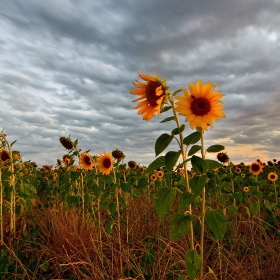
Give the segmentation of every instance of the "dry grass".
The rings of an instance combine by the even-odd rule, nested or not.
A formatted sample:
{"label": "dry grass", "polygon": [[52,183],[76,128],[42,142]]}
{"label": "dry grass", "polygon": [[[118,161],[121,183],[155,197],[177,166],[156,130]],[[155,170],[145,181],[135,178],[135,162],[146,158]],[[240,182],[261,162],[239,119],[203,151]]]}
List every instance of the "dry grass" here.
{"label": "dry grass", "polygon": [[[105,210],[102,214],[103,225],[99,228],[94,219],[87,215],[83,221],[82,214],[74,210],[64,210],[60,208],[56,211],[46,209],[33,212],[33,221],[37,221],[36,226],[40,231],[37,241],[39,247],[24,246],[24,250],[26,254],[38,260],[38,267],[33,273],[32,277],[20,279],[77,279],[85,280],[90,279],[150,279],[154,280],[177,279],[179,275],[186,274],[184,259],[184,255],[188,248],[188,240],[186,235],[175,242],[170,242],[168,231],[169,223],[167,218],[164,222],[160,222],[152,204],[147,196],[143,195],[137,198],[131,199],[128,205],[122,212],[121,231],[122,242],[120,251],[116,225],[110,235],[105,231],[105,223],[108,218]],[[223,242],[217,242],[207,230],[205,241],[205,272],[209,271],[206,266],[210,266],[220,280],[249,280],[253,279],[266,280],[280,279],[279,235],[278,228],[273,228],[261,219],[255,218],[247,218],[242,213],[228,220],[228,231]],[[45,273],[39,268],[39,264],[49,262],[49,267]],[[122,258],[123,266],[123,272],[120,268],[120,258]],[[212,275],[207,275],[205,279],[214,279]],[[195,236],[199,241],[199,232]],[[20,265],[24,266],[20,261]]]}

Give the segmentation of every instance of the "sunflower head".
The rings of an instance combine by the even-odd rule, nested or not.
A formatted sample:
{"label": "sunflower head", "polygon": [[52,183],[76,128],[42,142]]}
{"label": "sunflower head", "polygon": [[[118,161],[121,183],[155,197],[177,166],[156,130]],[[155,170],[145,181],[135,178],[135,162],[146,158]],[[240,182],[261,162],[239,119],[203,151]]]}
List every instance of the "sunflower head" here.
{"label": "sunflower head", "polygon": [[52,171],[53,170],[52,166],[47,165],[43,165],[42,169],[40,170],[47,173]]}
{"label": "sunflower head", "polygon": [[82,168],[86,170],[91,170],[93,165],[93,162],[91,157],[87,152],[83,152],[80,157],[79,160],[79,161],[81,168]]}
{"label": "sunflower head", "polygon": [[70,163],[72,159],[71,156],[70,156],[67,154],[63,156],[63,161],[66,167],[67,166],[70,164]]}
{"label": "sunflower head", "polygon": [[253,175],[257,175],[261,173],[263,169],[263,167],[260,161],[255,161],[257,162],[253,162],[250,166],[250,171]]}
{"label": "sunflower head", "polygon": [[268,180],[273,181],[271,182],[275,182],[278,178],[278,175],[274,172],[270,172],[268,175]]}
{"label": "sunflower head", "polygon": [[157,175],[153,173],[150,178],[151,178],[152,181],[156,181],[157,179]]}
{"label": "sunflower head", "polygon": [[274,165],[274,163],[272,161],[268,161],[267,164],[269,167],[273,167]]}
{"label": "sunflower head", "polygon": [[128,165],[131,169],[136,169],[137,167],[137,163],[134,161],[130,161],[129,160]]}
{"label": "sunflower head", "polygon": [[105,175],[109,175],[111,171],[113,168],[113,163],[114,165],[113,159],[110,153],[108,152],[109,153],[104,152],[104,153],[99,155],[96,157],[96,161],[97,167],[99,171],[100,172]]}
{"label": "sunflower head", "polygon": [[114,149],[116,150],[112,151],[112,156],[116,159],[124,159],[125,156],[124,155],[122,151],[118,149]]}
{"label": "sunflower head", "polygon": [[222,163],[226,163],[230,160],[229,159],[228,155],[224,152],[221,152],[217,154],[217,159]]}
{"label": "sunflower head", "polygon": [[60,138],[59,140],[61,144],[62,144],[65,149],[70,150],[73,148],[73,143],[69,135],[66,139],[66,137],[60,137]]}
{"label": "sunflower head", "polygon": [[156,113],[160,116],[164,105],[167,102],[169,94],[168,86],[166,86],[166,80],[162,80],[160,76],[155,76],[157,75],[150,76],[143,74],[139,73],[139,77],[145,82],[141,82],[137,80],[132,84],[138,89],[131,90],[130,93],[134,95],[138,95],[139,97],[132,101],[141,101],[133,108],[138,110],[138,114],[143,116],[143,120],[149,121],[154,117]]}
{"label": "sunflower head", "polygon": [[249,189],[246,185],[243,189],[243,190],[245,193],[249,192]]}
{"label": "sunflower head", "polygon": [[213,127],[213,121],[225,117],[225,113],[221,112],[224,108],[221,104],[222,103],[221,99],[224,95],[218,91],[214,92],[217,85],[212,86],[211,82],[207,82],[204,86],[201,81],[202,80],[198,80],[196,85],[190,83],[189,87],[189,91],[183,89],[184,96],[177,96],[178,101],[176,103],[176,111],[180,114],[185,116],[187,121],[189,121],[191,129],[193,129],[196,127],[200,127],[205,130],[207,130],[208,126]]}
{"label": "sunflower head", "polygon": [[5,162],[9,160],[10,158],[10,156],[8,152],[4,150],[1,150],[1,160]]}
{"label": "sunflower head", "polygon": [[158,178],[162,178],[164,174],[164,172],[160,170],[159,169],[156,173],[156,175]]}

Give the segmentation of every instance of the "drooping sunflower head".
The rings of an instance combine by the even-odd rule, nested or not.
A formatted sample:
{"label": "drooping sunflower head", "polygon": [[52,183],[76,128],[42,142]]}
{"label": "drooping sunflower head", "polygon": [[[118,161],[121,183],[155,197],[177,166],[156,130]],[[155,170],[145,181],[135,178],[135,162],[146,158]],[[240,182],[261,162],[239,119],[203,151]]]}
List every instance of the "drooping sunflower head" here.
{"label": "drooping sunflower head", "polygon": [[262,162],[257,161],[255,162],[253,162],[250,166],[250,171],[253,175],[257,175],[261,173],[263,169],[263,167],[261,163]]}
{"label": "drooping sunflower head", "polygon": [[271,182],[275,182],[278,178],[278,175],[274,172],[270,172],[268,175],[268,180],[273,181]]}
{"label": "drooping sunflower head", "polygon": [[169,93],[168,87],[166,84],[166,80],[162,80],[160,76],[155,76],[157,75],[150,76],[143,74],[139,73],[139,77],[145,82],[141,82],[137,80],[132,84],[138,89],[131,90],[130,93],[134,95],[140,96],[131,102],[140,101],[133,109],[139,109],[138,114],[143,116],[143,120],[150,121],[156,114],[161,115],[161,111],[165,103],[167,102]]}
{"label": "drooping sunflower head", "polygon": [[60,139],[59,139],[61,144],[62,144],[65,149],[70,150],[73,148],[73,143],[69,135],[66,139],[66,137],[60,137]]}
{"label": "drooping sunflower head", "polygon": [[79,161],[81,168],[85,169],[86,170],[91,170],[93,166],[93,162],[91,157],[87,152],[83,152],[80,157],[79,160]]}
{"label": "drooping sunflower head", "polygon": [[96,164],[99,172],[100,172],[105,175],[109,175],[110,173],[113,168],[113,163],[114,165],[113,159],[110,153],[108,152],[109,153],[104,152],[104,153],[97,156],[96,159]]}
{"label": "drooping sunflower head", "polygon": [[224,103],[220,100],[224,95],[218,91],[214,92],[217,85],[212,86],[211,82],[207,82],[204,86],[201,81],[202,80],[198,80],[196,85],[190,83],[189,87],[189,91],[183,89],[184,96],[177,96],[178,101],[176,103],[176,111],[180,114],[185,116],[190,125],[191,129],[193,129],[196,127],[200,127],[207,131],[208,126],[213,127],[213,121],[225,117],[225,114],[221,111],[225,108],[220,104]]}

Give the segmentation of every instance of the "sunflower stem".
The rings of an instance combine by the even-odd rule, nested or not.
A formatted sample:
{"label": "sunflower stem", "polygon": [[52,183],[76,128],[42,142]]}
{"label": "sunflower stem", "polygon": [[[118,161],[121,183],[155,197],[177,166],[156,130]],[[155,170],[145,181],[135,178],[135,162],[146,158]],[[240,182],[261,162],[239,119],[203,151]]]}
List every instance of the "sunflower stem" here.
{"label": "sunflower stem", "polygon": [[[187,164],[186,159],[187,161],[186,151],[184,148],[183,138],[183,134],[181,131],[179,134],[180,138],[179,147],[180,145],[181,152],[183,159],[184,172],[186,184],[186,191],[190,193],[191,192],[189,184],[188,171]],[[169,97],[169,99],[171,103],[173,112],[178,129],[181,127],[180,122],[177,111],[176,111],[173,97]],[[190,246],[191,250],[194,250],[194,239],[193,224],[191,221],[190,226]],[[191,215],[192,213],[192,208],[191,203],[188,207],[189,214]]]}
{"label": "sunflower stem", "polygon": [[[200,276],[200,280],[204,279],[203,278],[204,270],[203,266],[204,264],[203,258],[204,260],[204,240],[205,222],[205,187],[204,185],[202,192],[201,211],[201,227],[200,246],[200,253],[201,261]],[[202,159],[205,160],[204,141],[204,131],[201,127],[200,134],[201,132],[201,151]]]}

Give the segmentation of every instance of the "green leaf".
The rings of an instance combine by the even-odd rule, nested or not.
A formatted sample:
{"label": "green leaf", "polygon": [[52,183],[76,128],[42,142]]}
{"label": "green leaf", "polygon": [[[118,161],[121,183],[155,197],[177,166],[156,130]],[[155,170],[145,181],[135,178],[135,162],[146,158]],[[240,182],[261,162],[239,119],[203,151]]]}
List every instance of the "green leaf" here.
{"label": "green leaf", "polygon": [[199,151],[201,150],[201,146],[199,145],[193,145],[189,151],[188,154],[188,156],[192,156],[193,155]]}
{"label": "green leaf", "polygon": [[160,168],[165,165],[165,156],[161,156],[157,158],[148,166],[148,167],[144,173],[143,175],[149,174],[150,173],[159,168]]}
{"label": "green leaf", "polygon": [[174,91],[172,95],[173,96],[174,96],[181,92],[182,90],[183,89],[179,89],[175,91]]}
{"label": "green leaf", "polygon": [[46,272],[49,266],[49,262],[47,261],[45,262],[44,263],[40,265],[40,269],[44,271],[45,272]]}
{"label": "green leaf", "polygon": [[238,207],[237,206],[233,204],[234,205],[229,205],[228,204],[227,209],[230,214],[230,215],[234,216],[237,212],[238,211]]}
{"label": "green leaf", "polygon": [[221,193],[220,198],[220,202],[222,205],[226,203],[228,201],[230,197],[229,198],[229,194],[223,193]]}
{"label": "green leaf", "polygon": [[185,127],[185,125],[183,124],[178,128],[173,129],[171,133],[173,134],[171,135],[177,135],[183,131],[184,131]]}
{"label": "green leaf", "polygon": [[205,215],[205,220],[207,224],[216,237],[220,240],[222,240],[225,234],[226,230],[226,219],[224,213],[220,210],[208,210]]}
{"label": "green leaf", "polygon": [[169,212],[173,204],[174,199],[176,192],[174,189],[171,189],[167,187],[162,187],[158,190],[155,201],[155,205],[156,211],[160,219],[161,220],[162,220],[166,213]]}
{"label": "green leaf", "polygon": [[165,112],[171,109],[173,107],[171,106],[165,106],[161,111],[161,112]]}
{"label": "green leaf", "polygon": [[208,147],[206,151],[206,152],[211,153],[216,153],[221,151],[225,149],[226,148],[222,145],[213,145],[209,147]]}
{"label": "green leaf", "polygon": [[194,280],[198,274],[199,271],[201,267],[202,263],[200,255],[194,250],[190,250],[186,252],[185,257],[185,261],[188,275],[190,279],[190,280]]}
{"label": "green leaf", "polygon": [[192,193],[196,196],[200,195],[202,191],[205,186],[207,178],[206,174],[201,176],[197,176],[193,177],[190,181],[190,185]]}
{"label": "green leaf", "polygon": [[258,199],[259,200],[261,200],[263,196],[263,192],[261,191],[255,191],[254,194]]}
{"label": "green leaf", "polygon": [[181,194],[179,201],[179,212],[185,211],[190,204],[194,201],[195,197],[195,195],[191,193],[187,192],[183,192],[185,193]]}
{"label": "green leaf", "polygon": [[106,226],[105,229],[108,234],[111,235],[113,230],[114,222],[110,221]]}
{"label": "green leaf", "polygon": [[115,202],[111,202],[109,205],[109,208],[110,214],[114,214],[116,211],[117,204]]}
{"label": "green leaf", "polygon": [[209,169],[210,170],[217,168],[219,168],[223,165],[222,164],[214,160],[208,159],[204,160],[207,162]]}
{"label": "green leaf", "polygon": [[165,133],[161,135],[156,141],[155,146],[155,150],[156,156],[157,156],[166,149],[172,140],[173,139],[173,135],[170,135]]}
{"label": "green leaf", "polygon": [[172,117],[168,117],[161,121],[160,123],[164,123],[172,120],[175,120],[175,116],[170,116]]}
{"label": "green leaf", "polygon": [[264,200],[264,204],[265,206],[268,210],[272,210],[271,207],[271,202],[270,204],[269,200]]}
{"label": "green leaf", "polygon": [[186,277],[188,276],[184,275],[180,275],[178,279],[176,280],[186,280]]}
{"label": "green leaf", "polygon": [[208,170],[208,165],[206,161],[201,158],[194,155],[193,155],[191,159],[191,162],[193,170],[198,174],[205,174]]}
{"label": "green leaf", "polygon": [[259,203],[255,203],[251,205],[250,204],[250,209],[252,212],[252,213],[256,215],[258,212],[259,214],[260,208],[260,207]]}
{"label": "green leaf", "polygon": [[236,199],[236,201],[241,202],[243,201],[243,193],[241,192],[235,192],[231,194],[234,199]]}
{"label": "green leaf", "polygon": [[177,162],[181,154],[181,150],[177,151],[179,152],[169,151],[165,156],[165,166],[167,170],[168,171],[172,171],[173,169],[173,168]]}
{"label": "green leaf", "polygon": [[169,228],[169,232],[170,240],[173,241],[174,241],[187,234],[190,229],[191,220],[189,216],[189,215],[182,214],[180,213],[175,213],[177,214],[173,214],[171,218],[171,224]]}
{"label": "green leaf", "polygon": [[183,143],[188,146],[192,144],[194,144],[196,143],[200,140],[201,136],[200,132],[194,132],[192,133],[186,137],[184,138]]}

